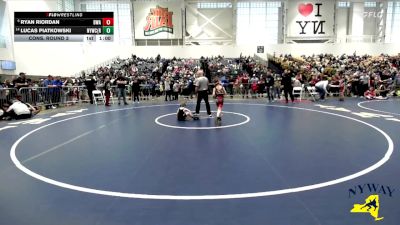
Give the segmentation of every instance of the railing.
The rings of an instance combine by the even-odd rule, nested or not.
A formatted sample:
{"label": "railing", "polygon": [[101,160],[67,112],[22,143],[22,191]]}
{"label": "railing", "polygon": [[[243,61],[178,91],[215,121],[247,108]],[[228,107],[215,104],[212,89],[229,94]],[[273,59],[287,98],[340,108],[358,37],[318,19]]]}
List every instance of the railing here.
{"label": "railing", "polygon": [[12,99],[16,98],[18,94],[18,90],[14,88],[0,88],[0,108],[2,108],[5,104],[10,102]]}
{"label": "railing", "polygon": [[[118,59],[119,59],[119,56],[117,56],[100,63],[99,63],[95,65],[84,70],[83,71],[87,74],[89,74],[101,67],[107,66],[114,62]],[[75,77],[79,77],[81,76],[81,72],[75,74]]]}
{"label": "railing", "polygon": [[[0,89],[0,107],[10,104],[12,100],[18,97],[23,101],[32,105],[37,106],[69,105],[86,102],[89,102],[90,100],[86,86],[65,86],[61,87],[24,87],[19,89],[13,88],[6,88]],[[253,84],[224,83],[228,96],[240,96],[244,98],[253,97],[259,97],[265,93],[265,85],[257,86],[251,85]],[[165,89],[147,84],[140,84],[139,95],[142,100],[154,99],[162,96],[164,97],[167,93]],[[177,95],[183,97],[191,97],[195,96],[194,91],[194,87],[190,87],[186,86],[179,89]],[[126,84],[126,90],[128,99],[132,98],[133,94],[132,86]],[[117,86],[112,86],[111,90],[113,99],[116,99],[118,94]],[[212,92],[213,84],[211,84],[209,90],[210,94]],[[172,88],[169,93],[173,96],[175,94]],[[103,91],[103,87],[98,86],[98,90]]]}
{"label": "railing", "polygon": [[265,66],[268,66],[268,59],[263,58],[256,54],[254,54],[253,58],[257,60],[255,61],[257,61],[261,64]]}
{"label": "railing", "polygon": [[[10,104],[12,100],[20,97],[22,101],[35,106],[70,105],[80,103],[90,102],[90,100],[86,86],[64,86],[60,87],[26,87],[18,89],[14,88],[0,88],[0,107]],[[278,100],[282,95],[283,90],[280,84],[267,88],[266,84],[262,83],[256,84],[249,80],[249,83],[225,82],[223,84],[227,92],[227,98],[231,97],[246,98],[260,98],[267,97],[268,92]],[[181,87],[177,93],[172,90],[168,92],[158,86],[154,86],[149,84],[140,84],[139,95],[140,100],[148,100],[161,97],[167,99],[167,96],[171,95],[171,99],[175,96],[186,97],[195,97],[194,87]],[[126,85],[125,91],[127,92],[127,100],[133,100],[133,91],[131,85]],[[112,100],[116,100],[118,93],[117,86],[111,86]],[[308,83],[302,87],[302,95],[305,97],[311,97],[307,90]],[[209,93],[212,93],[214,85],[210,84],[209,89]],[[103,86],[98,86],[98,90],[103,91]]]}
{"label": "railing", "polygon": [[87,92],[85,86],[67,86],[63,87],[55,87],[51,88],[47,87],[38,87],[22,88],[18,91],[22,98],[22,101],[29,103],[33,105],[42,105],[46,106],[56,104],[63,104],[76,103],[80,101],[87,100]]}
{"label": "railing", "polygon": [[[375,43],[380,38],[376,35],[347,35],[345,38],[345,43]],[[343,42],[343,40],[339,38],[338,38],[337,42],[339,43]]]}
{"label": "railing", "polygon": [[62,87],[57,87],[53,88],[45,87],[24,87],[19,89],[13,88],[6,88],[0,89],[0,108],[7,104],[10,104],[11,100],[15,99],[18,97],[20,97],[22,101],[31,104],[35,106],[48,106],[57,104],[72,104],[80,102],[88,101],[89,99],[87,94],[87,90],[85,86],[66,86]]}

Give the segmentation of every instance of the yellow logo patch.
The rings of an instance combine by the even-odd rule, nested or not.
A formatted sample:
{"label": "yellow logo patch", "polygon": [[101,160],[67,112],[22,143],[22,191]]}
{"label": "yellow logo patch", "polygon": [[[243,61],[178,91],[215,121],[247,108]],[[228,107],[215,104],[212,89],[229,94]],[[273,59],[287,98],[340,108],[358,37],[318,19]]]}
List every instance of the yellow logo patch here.
{"label": "yellow logo patch", "polygon": [[351,213],[369,213],[375,220],[376,221],[382,220],[384,217],[379,217],[380,202],[379,201],[379,195],[371,195],[366,199],[364,204],[354,204],[353,208],[351,209]]}

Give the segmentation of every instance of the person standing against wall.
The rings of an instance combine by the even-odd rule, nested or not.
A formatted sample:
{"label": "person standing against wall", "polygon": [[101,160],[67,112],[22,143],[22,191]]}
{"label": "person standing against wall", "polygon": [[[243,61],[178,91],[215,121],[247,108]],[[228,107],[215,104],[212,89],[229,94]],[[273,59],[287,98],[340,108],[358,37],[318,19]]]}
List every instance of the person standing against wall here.
{"label": "person standing against wall", "polygon": [[281,75],[279,74],[275,74],[274,77],[273,95],[275,97],[279,100],[281,99],[281,85],[282,87],[281,80]]}
{"label": "person standing against wall", "polygon": [[86,78],[84,82],[85,85],[87,89],[89,98],[90,100],[90,104],[93,104],[93,90],[97,89],[96,88],[96,82],[94,78],[94,75],[92,74],[90,74],[89,77]]}
{"label": "person standing against wall", "polygon": [[268,70],[266,77],[266,86],[267,94],[269,102],[274,101],[274,94],[273,89],[275,81],[273,75],[272,77],[272,73],[269,71]]}
{"label": "person standing against wall", "polygon": [[107,76],[105,78],[104,88],[105,98],[105,106],[110,106],[109,99],[110,101],[111,91],[111,85],[110,78],[111,77]]}
{"label": "person standing against wall", "polygon": [[197,77],[194,82],[195,90],[195,91],[197,94],[196,114],[196,116],[199,114],[200,110],[200,105],[202,100],[204,99],[206,105],[207,115],[208,113],[209,117],[212,117],[211,113],[210,106],[208,99],[208,92],[209,80],[205,77],[204,76],[204,71],[202,70],[198,70],[196,76],[197,74]]}
{"label": "person standing against wall", "polygon": [[178,98],[180,91],[180,87],[179,80],[175,80],[173,86],[173,100],[178,100]]}
{"label": "person standing against wall", "polygon": [[19,77],[15,79],[12,81],[14,86],[14,87],[18,89],[18,93],[22,95],[25,102],[26,100],[27,102],[28,96],[30,94],[28,90],[26,89],[20,90],[21,88],[25,88],[29,87],[29,84],[28,80],[30,80],[26,78],[26,74],[24,72],[20,72],[22,73],[19,73]]}
{"label": "person standing against wall", "polygon": [[54,87],[53,90],[52,101],[54,105],[54,106],[58,107],[60,103],[62,103],[61,95],[62,93],[62,88],[64,85],[63,81],[62,81],[60,76],[57,76],[55,80],[53,82]]}
{"label": "person standing against wall", "polygon": [[48,75],[47,80],[46,78],[43,82],[43,87],[46,87],[43,94],[45,95],[45,108],[47,109],[56,108],[52,103],[53,87],[56,87],[53,84],[53,77],[52,75]]}
{"label": "person standing against wall", "polygon": [[137,103],[140,103],[139,97],[140,91],[140,82],[137,76],[134,76],[132,79],[131,85],[132,87],[133,100],[131,101],[135,102],[137,99]]}
{"label": "person standing against wall", "polygon": [[120,100],[122,96],[125,105],[129,105],[128,104],[126,100],[126,88],[127,80],[121,73],[118,78],[117,77],[116,82],[118,90],[118,103],[120,106]]}
{"label": "person standing against wall", "polygon": [[241,77],[242,93],[242,97],[243,99],[246,95],[246,98],[248,98],[249,88],[249,77],[247,73],[244,73],[242,79]]}
{"label": "person standing against wall", "polygon": [[[172,90],[171,89],[171,80],[169,76],[167,77],[166,77],[164,82],[165,96],[165,101],[171,101]],[[168,98],[168,100],[166,99]]]}
{"label": "person standing against wall", "polygon": [[285,70],[283,74],[282,73],[282,78],[281,82],[284,89],[284,92],[286,103],[288,103],[288,96],[289,94],[292,102],[292,103],[294,102],[293,89],[292,81],[292,77],[290,72],[289,70]]}

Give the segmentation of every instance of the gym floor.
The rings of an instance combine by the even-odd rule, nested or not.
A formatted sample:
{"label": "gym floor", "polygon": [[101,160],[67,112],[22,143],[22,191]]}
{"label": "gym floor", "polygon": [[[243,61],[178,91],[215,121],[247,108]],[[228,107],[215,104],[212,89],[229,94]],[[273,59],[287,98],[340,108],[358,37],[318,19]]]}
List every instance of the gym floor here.
{"label": "gym floor", "polygon": [[[369,195],[379,195],[379,217],[385,217],[378,223],[398,225],[400,221],[400,181],[399,176],[400,162],[400,101],[396,99],[369,102],[358,99],[347,99],[342,103],[333,98],[321,103],[305,101],[293,104],[275,103],[269,104],[261,100],[238,101],[226,100],[221,126],[216,126],[213,118],[207,118],[204,111],[200,120],[180,122],[176,120],[175,114],[178,107],[176,102],[157,104],[144,103],[110,107],[85,105],[80,109],[65,108],[56,112],[41,114],[30,120],[0,122],[0,225],[132,225],[248,225],[377,224],[369,213],[351,213],[354,204],[365,204]],[[195,109],[194,103],[189,103],[188,108]],[[211,107],[215,114],[215,104],[211,102]],[[200,109],[205,110],[204,103]]]}

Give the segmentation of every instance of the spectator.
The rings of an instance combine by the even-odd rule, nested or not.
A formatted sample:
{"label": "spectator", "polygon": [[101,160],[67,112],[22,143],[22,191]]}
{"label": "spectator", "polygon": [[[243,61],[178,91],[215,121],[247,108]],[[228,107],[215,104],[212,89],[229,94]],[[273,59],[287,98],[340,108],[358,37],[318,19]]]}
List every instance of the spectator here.
{"label": "spectator", "polygon": [[11,80],[6,79],[4,82],[4,87],[7,88],[14,88],[14,84],[11,82],[9,81]]}
{"label": "spectator", "polygon": [[93,102],[93,91],[96,90],[96,80],[94,78],[94,74],[90,74],[84,81],[84,83],[87,89],[89,98],[90,100],[90,104],[93,104],[94,100]]}
{"label": "spectator", "polygon": [[51,108],[55,109],[57,107],[53,105],[53,95],[54,91],[53,88],[56,87],[53,83],[54,83],[53,76],[48,74],[47,79],[46,78],[43,82],[43,86],[48,88],[44,90],[45,100],[45,105],[46,109],[50,109]]}
{"label": "spectator", "polygon": [[316,92],[318,92],[320,96],[320,100],[323,101],[325,100],[325,96],[327,92],[328,86],[328,80],[324,79],[322,80],[317,83],[316,82],[315,89],[316,87]]}
{"label": "spectator", "polygon": [[180,85],[178,81],[175,81],[173,85],[173,100],[178,100],[178,98],[180,90]]}
{"label": "spectator", "polygon": [[123,74],[120,74],[116,80],[116,82],[118,90],[118,105],[122,104],[120,103],[122,97],[124,104],[124,105],[128,105],[127,101],[126,100],[126,88],[127,80]]}
{"label": "spectator", "polygon": [[110,102],[108,101],[110,101],[111,91],[111,85],[110,78],[111,77],[107,76],[105,78],[104,86],[105,102],[105,106],[110,106]]}
{"label": "spectator", "polygon": [[63,82],[61,81],[61,77],[59,76],[57,76],[55,80],[53,82],[53,89],[52,98],[53,106],[58,107],[61,102],[61,90],[63,86]]}
{"label": "spectator", "polygon": [[281,91],[282,89],[281,78],[279,74],[275,74],[274,81],[275,81],[274,84],[274,91],[273,95],[277,95],[274,97],[277,97],[278,101],[281,97]]}
{"label": "spectator", "polygon": [[24,87],[28,87],[28,82],[26,76],[26,74],[22,72],[20,73],[19,74],[18,78],[14,79],[13,82],[13,86],[19,90],[20,88]]}
{"label": "spectator", "polygon": [[227,87],[228,91],[227,89],[229,96],[230,94],[230,98],[233,98],[234,92],[234,88],[235,80],[233,76],[229,76],[228,81],[228,87],[227,85],[228,89]]}
{"label": "spectator", "polygon": [[275,82],[274,78],[271,73],[272,72],[267,72],[266,81],[266,90],[269,102],[274,101],[274,96],[273,89]]}
{"label": "spectator", "polygon": [[137,103],[140,103],[139,97],[140,87],[140,81],[137,76],[134,76],[132,79],[131,83],[133,96],[133,100],[132,100],[133,102],[137,101]]}
{"label": "spectator", "polygon": [[240,86],[242,90],[242,97],[243,99],[246,95],[246,98],[248,98],[249,90],[250,86],[249,88],[249,77],[247,73],[245,73],[241,78],[241,86]]}
{"label": "spectator", "polygon": [[359,84],[359,89],[360,93],[364,93],[363,94],[367,91],[368,91],[369,87],[369,82],[370,78],[368,74],[365,72],[363,72],[360,77]]}
{"label": "spectator", "polygon": [[253,76],[250,80],[251,90],[250,88],[251,92],[252,98],[257,98],[258,88],[258,84],[259,80],[257,76],[255,75],[257,74],[253,74]]}
{"label": "spectator", "polygon": [[29,93],[30,94],[28,89],[25,89],[21,90],[21,88],[25,88],[29,87],[28,80],[25,73],[21,72],[17,78],[12,81],[14,87],[18,89],[18,93],[24,97],[22,98],[26,101],[28,97]]}
{"label": "spectator", "polygon": [[365,91],[364,96],[366,99],[371,100],[375,99],[376,98],[376,94],[374,88],[372,87],[370,87],[369,90]]}
{"label": "spectator", "polygon": [[293,89],[292,82],[292,78],[291,74],[289,70],[285,70],[284,74],[283,72],[281,83],[283,87],[286,103],[288,103],[288,96],[289,94],[292,102],[292,103],[294,102]]}
{"label": "spectator", "polygon": [[[164,82],[165,97],[165,101],[172,101],[171,100],[171,96],[172,92],[171,87],[171,80],[169,76],[167,77],[166,78]],[[168,100],[167,99],[168,96]]]}
{"label": "spectator", "polygon": [[302,87],[302,83],[300,81],[297,76],[296,76],[293,81],[293,87]]}

